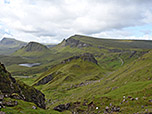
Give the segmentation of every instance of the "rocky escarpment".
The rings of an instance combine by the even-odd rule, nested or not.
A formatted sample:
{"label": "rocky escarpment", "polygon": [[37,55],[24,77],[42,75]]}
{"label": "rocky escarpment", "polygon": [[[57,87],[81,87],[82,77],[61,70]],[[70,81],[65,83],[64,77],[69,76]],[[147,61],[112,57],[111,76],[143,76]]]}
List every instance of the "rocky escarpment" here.
{"label": "rocky escarpment", "polygon": [[79,40],[74,39],[74,37],[79,37],[76,35],[74,36],[73,36],[69,38],[66,40],[65,39],[62,41],[61,46],[65,47],[66,46],[75,47],[80,48],[85,47],[89,47],[93,45],[86,43],[85,43]]}
{"label": "rocky escarpment", "polygon": [[50,50],[46,47],[48,46],[45,46],[39,43],[35,42],[31,42],[29,43],[25,46],[22,47],[22,50],[23,48],[26,52],[39,51],[43,51]]}
{"label": "rocky escarpment", "polygon": [[34,102],[35,104],[41,108],[45,108],[45,97],[43,93],[33,87],[27,85],[22,82],[18,81],[15,80],[11,75],[5,68],[3,64],[0,63],[0,90],[2,93],[3,94],[8,96],[9,97],[15,98],[30,102]]}
{"label": "rocky escarpment", "polygon": [[39,81],[39,82],[35,84],[37,86],[42,84],[46,84],[47,83],[53,79],[53,75],[51,74],[47,76]]}
{"label": "rocky escarpment", "polygon": [[98,64],[97,60],[94,58],[93,54],[87,53],[82,54],[77,56],[74,56],[65,60],[61,62],[63,64],[71,61],[75,59],[81,59],[85,61],[91,62],[97,64]]}

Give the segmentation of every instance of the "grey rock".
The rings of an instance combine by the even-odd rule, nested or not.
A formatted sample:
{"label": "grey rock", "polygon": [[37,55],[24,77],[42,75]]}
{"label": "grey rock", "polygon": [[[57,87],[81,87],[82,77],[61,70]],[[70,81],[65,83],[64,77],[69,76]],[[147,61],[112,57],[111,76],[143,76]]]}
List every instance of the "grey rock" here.
{"label": "grey rock", "polygon": [[61,104],[55,107],[54,106],[54,110],[61,112],[65,110],[68,110],[70,106],[70,103],[66,103],[68,104]]}

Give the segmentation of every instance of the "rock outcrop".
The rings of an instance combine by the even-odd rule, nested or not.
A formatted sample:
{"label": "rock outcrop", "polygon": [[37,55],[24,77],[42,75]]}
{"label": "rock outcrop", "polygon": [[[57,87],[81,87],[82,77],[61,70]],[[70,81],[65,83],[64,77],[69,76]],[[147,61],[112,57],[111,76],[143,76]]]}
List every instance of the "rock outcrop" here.
{"label": "rock outcrop", "polygon": [[70,103],[66,103],[68,104],[61,104],[55,107],[54,106],[54,110],[61,112],[65,110],[68,110],[70,107]]}
{"label": "rock outcrop", "polygon": [[61,46],[65,47],[66,46],[75,47],[80,48],[85,47],[89,47],[93,45],[86,43],[85,43],[79,40],[74,39],[73,37],[79,37],[75,35],[76,36],[73,36],[69,38],[66,40],[64,39],[61,44]]}
{"label": "rock outcrop", "polygon": [[94,58],[93,54],[87,53],[82,54],[77,56],[74,56],[63,61],[60,63],[64,64],[71,61],[75,59],[81,59],[85,61],[91,62],[97,64],[98,64],[97,60]]}
{"label": "rock outcrop", "polygon": [[5,69],[4,65],[0,63],[0,90],[2,93],[4,95],[8,97],[13,97],[15,93],[16,95],[17,96],[18,94],[18,97],[16,97],[16,98],[26,101],[30,102],[34,102],[35,104],[41,108],[45,108],[45,97],[43,93],[33,87],[27,85],[22,82],[14,80],[16,79],[14,78],[13,78],[9,72]]}
{"label": "rock outcrop", "polygon": [[35,84],[37,86],[42,84],[46,84],[47,83],[53,79],[53,75],[51,74],[45,77]]}

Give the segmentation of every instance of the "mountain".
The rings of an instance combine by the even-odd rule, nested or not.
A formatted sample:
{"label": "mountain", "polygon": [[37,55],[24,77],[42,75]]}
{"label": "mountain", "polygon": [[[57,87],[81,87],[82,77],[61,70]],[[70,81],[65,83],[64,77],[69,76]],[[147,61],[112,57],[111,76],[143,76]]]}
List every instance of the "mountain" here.
{"label": "mountain", "polygon": [[93,54],[99,62],[100,65],[102,65],[102,67],[105,67],[109,69],[113,70],[121,66],[121,64],[124,64],[137,58],[145,53],[147,53],[152,47],[152,41],[133,40],[122,40],[97,38],[90,37],[86,36],[79,35],[75,35],[65,40],[65,38],[61,43],[54,47],[49,50],[53,50],[51,51],[56,52],[56,58],[58,58],[58,54],[66,56],[71,56],[76,54],[89,53]]}
{"label": "mountain", "polygon": [[[72,36],[65,40],[65,39],[59,44],[63,47],[67,46],[74,47],[82,48],[83,47],[94,47],[103,48],[103,47],[106,48],[106,47],[109,48],[132,48],[139,49],[137,48],[142,49],[152,49],[152,41],[150,40],[131,40],[115,39],[99,38],[92,37],[88,36],[79,35],[76,35]],[[100,46],[101,46],[101,47],[97,47]]]}
{"label": "mountain", "polygon": [[0,46],[7,47],[13,47],[11,48],[16,47],[21,47],[27,44],[27,43],[21,41],[11,38],[3,38],[0,42]]}
{"label": "mountain", "polygon": [[0,54],[4,54],[5,55],[10,54],[17,50],[28,43],[24,42],[11,38],[3,38],[0,42]]}
{"label": "mountain", "polygon": [[36,42],[30,42],[25,46],[24,46],[20,49],[13,53],[13,55],[18,56],[41,56],[46,54],[49,53],[49,50],[46,46]]}

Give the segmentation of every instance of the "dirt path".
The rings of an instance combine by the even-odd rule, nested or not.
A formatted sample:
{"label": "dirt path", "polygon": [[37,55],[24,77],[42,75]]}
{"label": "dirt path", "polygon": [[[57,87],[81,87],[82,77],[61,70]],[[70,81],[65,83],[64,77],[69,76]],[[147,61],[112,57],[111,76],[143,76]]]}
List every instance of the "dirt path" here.
{"label": "dirt path", "polygon": [[124,62],[120,57],[118,57],[122,63],[121,62],[121,67],[124,63]]}

